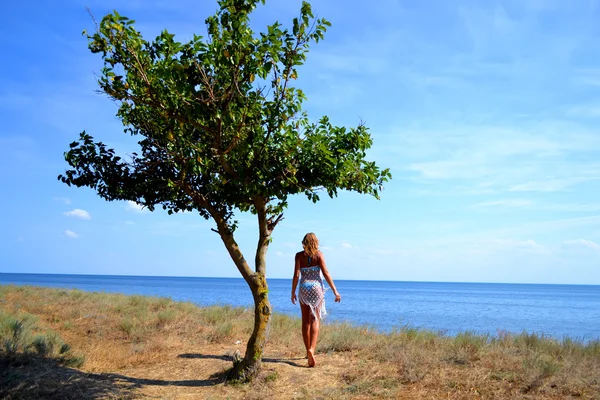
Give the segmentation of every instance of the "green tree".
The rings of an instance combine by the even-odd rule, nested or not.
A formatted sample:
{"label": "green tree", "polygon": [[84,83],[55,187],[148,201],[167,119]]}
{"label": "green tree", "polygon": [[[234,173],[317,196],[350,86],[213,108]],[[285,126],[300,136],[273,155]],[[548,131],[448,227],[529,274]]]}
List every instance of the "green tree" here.
{"label": "green tree", "polygon": [[[123,123],[125,133],[140,137],[140,152],[122,158],[84,131],[64,155],[71,168],[57,178],[68,185],[91,187],[105,200],[132,200],[152,210],[161,205],[167,212],[194,211],[216,223],[216,229],[237,268],[251,289],[255,305],[255,324],[243,358],[234,363],[235,377],[250,378],[259,370],[271,314],[266,278],[266,256],[273,230],[282,219],[289,195],[303,194],[316,203],[323,192],[333,198],[340,189],[377,196],[383,184],[392,175],[364,158],[373,141],[363,123],[352,129],[335,126],[326,117],[311,123],[302,108],[304,93],[292,85],[298,74],[297,67],[304,63],[310,43],[320,41],[330,23],[324,19],[315,18],[308,3],[303,2],[299,15],[286,30],[278,21],[257,35],[250,29],[249,16],[261,0],[219,0],[216,14],[206,19],[208,38],[196,36],[187,43],[178,43],[166,29],[153,41],[146,41],[134,27],[134,21],[114,12],[105,16],[87,40],[91,52],[100,54],[104,62],[98,81],[101,90],[119,105],[117,115]],[[252,212],[257,218],[259,235],[253,269],[244,257],[234,237],[236,212]]]}

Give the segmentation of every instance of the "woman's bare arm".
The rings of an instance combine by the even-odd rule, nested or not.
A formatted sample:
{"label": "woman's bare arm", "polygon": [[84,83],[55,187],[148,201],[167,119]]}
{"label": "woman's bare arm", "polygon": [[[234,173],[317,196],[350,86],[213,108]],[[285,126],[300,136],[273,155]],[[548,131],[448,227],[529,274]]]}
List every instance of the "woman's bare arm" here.
{"label": "woman's bare arm", "polygon": [[300,262],[298,254],[296,254],[295,259],[294,273],[293,276],[292,285],[291,300],[293,304],[296,304],[296,290],[300,274]]}
{"label": "woman's bare arm", "polygon": [[335,302],[340,302],[341,300],[341,296],[337,290],[332,278],[326,266],[326,262],[321,252],[320,257],[320,265],[322,273],[330,288],[332,289],[335,296]]}

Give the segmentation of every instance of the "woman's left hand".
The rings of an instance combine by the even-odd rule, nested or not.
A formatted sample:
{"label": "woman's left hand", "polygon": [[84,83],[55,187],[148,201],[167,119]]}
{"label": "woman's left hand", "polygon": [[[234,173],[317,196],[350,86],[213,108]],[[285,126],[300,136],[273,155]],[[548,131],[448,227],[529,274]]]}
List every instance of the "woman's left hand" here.
{"label": "woman's left hand", "polygon": [[335,302],[340,302],[341,300],[341,295],[339,293],[335,293]]}

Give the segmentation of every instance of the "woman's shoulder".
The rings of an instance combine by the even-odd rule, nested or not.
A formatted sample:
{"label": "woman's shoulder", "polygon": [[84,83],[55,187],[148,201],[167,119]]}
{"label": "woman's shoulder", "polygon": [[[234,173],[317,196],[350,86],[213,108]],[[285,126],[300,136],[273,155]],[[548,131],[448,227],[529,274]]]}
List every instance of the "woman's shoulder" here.
{"label": "woman's shoulder", "polygon": [[298,258],[304,255],[304,251],[299,251],[301,252],[297,252],[295,256],[295,258]]}
{"label": "woman's shoulder", "polygon": [[317,254],[317,259],[319,266],[324,266],[326,264],[324,254],[319,250]]}
{"label": "woman's shoulder", "polygon": [[320,266],[324,260],[324,258],[323,253],[319,250],[317,250],[317,251],[313,257],[312,257],[316,264]]}

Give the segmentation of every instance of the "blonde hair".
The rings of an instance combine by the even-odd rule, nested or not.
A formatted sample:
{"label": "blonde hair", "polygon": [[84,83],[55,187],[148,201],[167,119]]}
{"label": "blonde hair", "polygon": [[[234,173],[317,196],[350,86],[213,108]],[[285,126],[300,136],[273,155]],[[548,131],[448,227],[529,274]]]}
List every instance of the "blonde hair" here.
{"label": "blonde hair", "polygon": [[318,254],[318,250],[319,242],[317,237],[314,233],[310,232],[312,233],[307,233],[304,237],[302,241],[304,248],[305,253],[309,256],[312,257],[316,256]]}

